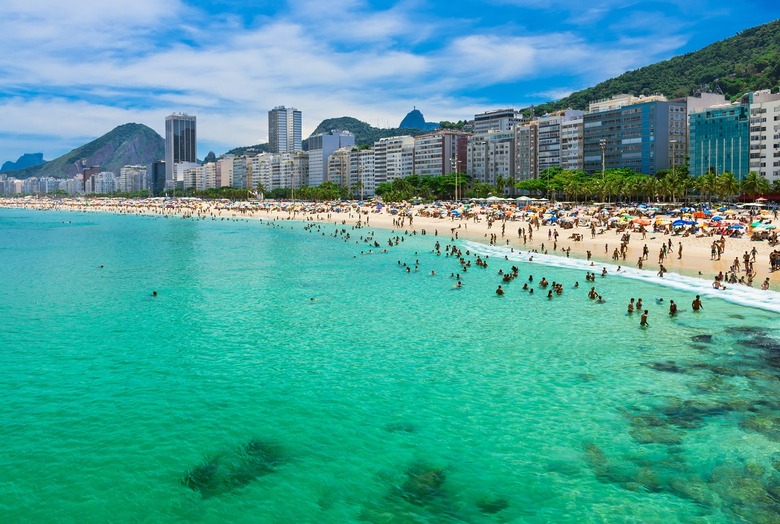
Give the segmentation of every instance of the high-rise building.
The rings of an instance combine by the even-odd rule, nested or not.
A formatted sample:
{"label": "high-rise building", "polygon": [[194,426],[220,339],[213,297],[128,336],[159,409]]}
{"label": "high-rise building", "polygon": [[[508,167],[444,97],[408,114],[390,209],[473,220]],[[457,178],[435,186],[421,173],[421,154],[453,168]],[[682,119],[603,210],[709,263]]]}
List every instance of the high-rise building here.
{"label": "high-rise building", "polygon": [[196,132],[196,117],[180,113],[175,113],[166,117],[165,159],[166,177],[166,188],[175,188],[175,164],[182,163],[197,163],[197,158],[196,141],[197,137]]}
{"label": "high-rise building", "polygon": [[602,111],[595,111],[584,115],[583,156],[585,172],[593,173],[600,172],[604,169],[619,168],[629,168],[644,174],[654,174],[658,171],[682,165],[687,151],[686,101],[667,101],[652,97],[647,97],[638,102],[622,106],[618,105]]}
{"label": "high-rise building", "polygon": [[468,159],[467,172],[477,181],[489,184],[496,185],[500,178],[504,181],[499,188],[502,194],[511,190],[516,170],[515,162],[516,140],[516,134],[514,130],[508,131],[494,131],[477,134],[470,137],[468,144]]}
{"label": "high-rise building", "polygon": [[355,188],[355,195],[362,199],[366,196],[373,196],[375,189],[375,182],[374,163],[375,155],[373,149],[365,149],[357,150],[353,149],[350,153],[350,187]]}
{"label": "high-rise building", "polygon": [[404,178],[413,174],[414,166],[414,137],[404,135],[378,139],[374,144],[375,158],[375,164],[374,168],[376,185],[387,182],[391,182],[399,178]]}
{"label": "high-rise building", "polygon": [[521,112],[514,109],[498,109],[475,115],[472,133],[477,134],[485,133],[489,131],[510,131],[516,126],[522,123],[523,120]]}
{"label": "high-rise building", "polygon": [[439,176],[457,171],[465,172],[466,168],[468,141],[470,134],[455,130],[439,130],[432,133],[416,136],[414,150],[414,174],[421,176]]}
{"label": "high-rise building", "polygon": [[770,90],[763,90],[749,94],[750,104],[750,170],[757,173],[771,182],[780,180],[780,93],[772,94]]}
{"label": "high-rise building", "polygon": [[518,126],[516,130],[516,159],[515,180],[519,181],[539,178],[538,165],[536,156],[537,152],[538,132],[538,126],[536,121],[532,121],[528,123]]}
{"label": "high-rise building", "polygon": [[302,112],[294,108],[286,108],[283,106],[278,106],[268,112],[269,147],[271,153],[290,153],[302,151]]}
{"label": "high-rise building", "polygon": [[316,187],[328,180],[328,157],[337,150],[346,147],[353,147],[355,144],[355,136],[348,131],[338,130],[333,130],[328,133],[317,134],[309,138],[308,143],[308,178],[310,186]]}
{"label": "high-rise building", "polygon": [[689,171],[692,176],[696,177],[706,174],[711,168],[717,174],[727,171],[731,172],[739,179],[743,179],[750,170],[749,148],[750,142],[750,109],[748,97],[744,97],[735,104],[724,103],[692,112],[689,117],[690,151]]}
{"label": "high-rise building", "polygon": [[165,190],[166,174],[166,165],[164,161],[157,161],[149,166],[149,185],[153,195],[158,196],[163,194]]}

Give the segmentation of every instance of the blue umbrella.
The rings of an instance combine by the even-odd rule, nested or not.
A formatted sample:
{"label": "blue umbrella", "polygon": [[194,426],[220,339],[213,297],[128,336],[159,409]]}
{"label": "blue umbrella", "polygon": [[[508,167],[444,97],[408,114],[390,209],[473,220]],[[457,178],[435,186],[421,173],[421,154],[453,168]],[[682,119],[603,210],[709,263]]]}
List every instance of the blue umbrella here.
{"label": "blue umbrella", "polygon": [[744,226],[743,226],[739,224],[733,224],[728,227],[728,229],[744,229]]}
{"label": "blue umbrella", "polygon": [[676,221],[672,222],[672,226],[677,227],[687,225],[687,221],[683,220],[674,220]]}
{"label": "blue umbrella", "polygon": [[719,221],[723,220],[723,217],[719,216],[713,216],[711,220],[715,221]]}
{"label": "blue umbrella", "polygon": [[704,209],[703,212],[706,215],[710,215],[713,213],[708,209]]}

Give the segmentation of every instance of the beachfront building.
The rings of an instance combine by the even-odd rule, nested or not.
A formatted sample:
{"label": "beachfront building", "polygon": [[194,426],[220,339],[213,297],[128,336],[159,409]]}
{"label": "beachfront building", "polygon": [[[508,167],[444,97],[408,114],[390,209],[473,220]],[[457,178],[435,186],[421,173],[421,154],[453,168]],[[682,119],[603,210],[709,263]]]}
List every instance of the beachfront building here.
{"label": "beachfront building", "polygon": [[216,187],[220,188],[223,187],[231,187],[233,175],[234,160],[237,155],[227,154],[216,160]]}
{"label": "beachfront building", "polygon": [[346,147],[354,147],[355,143],[355,136],[347,130],[332,130],[327,133],[323,133],[312,136],[308,139],[308,185],[315,188],[327,180],[328,170],[328,159],[331,154],[337,150]]}
{"label": "beachfront building", "polygon": [[571,163],[571,156],[577,157],[578,152],[581,156],[581,141],[579,136],[572,136],[572,132],[576,133],[582,124],[584,112],[570,109],[565,111],[560,111],[550,115],[543,116],[537,119],[537,168],[539,172],[552,167],[563,167],[563,125],[576,120],[580,125],[568,125],[567,146],[574,149],[567,149],[567,162]]}
{"label": "beachfront building", "polygon": [[441,176],[448,173],[452,173],[456,169],[464,169],[467,162],[467,151],[470,134],[456,130],[439,130],[428,134],[416,136],[414,140],[414,174],[421,176]]}
{"label": "beachfront building", "polygon": [[580,115],[572,114],[561,122],[560,146],[560,167],[567,170],[583,170],[583,131],[584,113],[577,111]]}
{"label": "beachfront building", "polygon": [[499,180],[503,181],[500,187],[502,194],[509,194],[512,190],[515,177],[516,145],[516,134],[515,130],[501,131],[494,130],[483,133],[475,134],[469,138],[467,150],[467,172],[475,181],[495,185]]}
{"label": "beachfront building", "polygon": [[[583,169],[590,173],[598,173],[604,169],[619,168],[630,168],[640,173],[652,174],[684,163],[687,149],[687,137],[686,106],[684,101],[667,101],[661,97],[624,97],[591,103],[589,114],[585,114],[583,120]],[[620,106],[625,101],[633,103]]]}
{"label": "beachfront building", "polygon": [[100,171],[100,172],[93,174],[89,177],[89,182],[88,187],[84,192],[88,194],[108,194],[115,193],[118,189],[118,178],[115,173],[107,171]]}
{"label": "beachfront building", "polygon": [[161,195],[165,192],[166,172],[166,165],[164,161],[156,161],[149,166],[148,171],[148,183],[152,194],[156,196]]}
{"label": "beachfront building", "polygon": [[283,106],[277,106],[268,112],[269,146],[271,153],[291,153],[302,151],[302,112],[294,108],[287,108]]}
{"label": "beachfront building", "polygon": [[538,130],[538,126],[536,121],[532,121],[519,126],[515,130],[516,137],[515,166],[515,174],[514,178],[518,181],[538,178],[538,166],[536,158]]}
{"label": "beachfront building", "polygon": [[480,114],[475,114],[472,130],[474,134],[481,134],[490,131],[508,131],[512,130],[523,122],[522,112],[511,108],[507,109],[490,110]]}
{"label": "beachfront building", "polygon": [[350,180],[350,154],[354,146],[341,147],[335,151],[328,157],[326,181],[331,182],[339,186],[349,186]]}
{"label": "beachfront building", "polygon": [[763,90],[749,94],[750,106],[750,170],[771,181],[780,180],[780,93],[772,94],[770,90]]}
{"label": "beachfront building", "polygon": [[689,114],[689,171],[692,177],[702,176],[712,169],[716,174],[728,171],[734,174],[736,178],[743,179],[750,170],[750,104],[747,96],[733,104],[723,103],[695,111]]}
{"label": "beachfront building", "polygon": [[184,170],[182,185],[182,189],[191,189],[201,191],[217,187],[216,182],[216,162],[210,162],[205,164],[192,166]]}
{"label": "beachfront building", "polygon": [[230,187],[235,188],[247,188],[247,166],[250,165],[249,170],[251,173],[251,158],[246,155],[238,156],[233,158],[233,166]]}
{"label": "beachfront building", "polygon": [[147,166],[136,165],[132,166],[128,165],[121,168],[118,180],[118,190],[121,192],[125,192],[129,193],[133,192],[144,191],[148,189],[147,176]]}
{"label": "beachfront building", "polygon": [[165,118],[165,127],[166,131],[165,146],[166,188],[175,188],[175,165],[181,163],[197,163],[196,132],[196,117],[181,113],[174,113]]}
{"label": "beachfront building", "polygon": [[350,173],[350,187],[353,188],[353,194],[362,200],[363,198],[373,196],[375,192],[376,185],[375,183],[374,150],[370,149],[360,149],[352,148],[349,155]]}
{"label": "beachfront building", "polygon": [[256,188],[260,183],[267,192],[281,187],[280,174],[277,169],[277,178],[274,182],[271,158],[274,155],[270,153],[260,153],[248,159],[246,163],[248,167],[246,171],[250,174],[245,176],[243,188]]}
{"label": "beachfront building", "polygon": [[414,146],[415,142],[412,136],[405,135],[392,137],[383,138],[375,142],[374,146],[375,158],[375,183],[378,185],[385,182],[391,182],[396,179],[406,177],[412,175],[414,171]]}

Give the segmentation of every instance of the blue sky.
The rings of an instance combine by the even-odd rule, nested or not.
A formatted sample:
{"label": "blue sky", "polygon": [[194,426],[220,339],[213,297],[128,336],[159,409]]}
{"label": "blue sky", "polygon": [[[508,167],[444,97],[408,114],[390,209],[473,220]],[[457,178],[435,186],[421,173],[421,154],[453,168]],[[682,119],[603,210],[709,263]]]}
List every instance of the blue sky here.
{"label": "blue sky", "polygon": [[162,134],[167,113],[184,112],[198,116],[198,155],[202,158],[210,149],[219,155],[233,147],[267,141],[267,110],[280,104],[302,110],[305,137],[326,117],[352,116],[380,127],[395,127],[414,105],[422,111],[428,121],[465,119],[485,110],[508,107],[518,108],[558,98],[630,70],[694,50],[780,17],[780,3],[768,0],[675,0],[644,2],[628,0],[485,0],[481,1],[387,0],[212,1],[178,0],[2,0],[0,14],[0,161],[15,160],[23,153],[42,152],[48,161],[127,122],[144,123]]}

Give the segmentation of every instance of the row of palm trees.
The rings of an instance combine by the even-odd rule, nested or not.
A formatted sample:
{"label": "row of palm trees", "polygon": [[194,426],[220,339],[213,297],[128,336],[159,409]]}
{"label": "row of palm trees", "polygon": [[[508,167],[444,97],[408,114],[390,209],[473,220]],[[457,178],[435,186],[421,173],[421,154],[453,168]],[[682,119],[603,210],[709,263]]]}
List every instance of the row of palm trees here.
{"label": "row of palm trees", "polygon": [[[515,188],[539,196],[545,196],[575,201],[598,199],[602,201],[686,201],[691,199],[711,201],[716,198],[720,201],[731,200],[741,194],[751,199],[773,191],[780,191],[780,183],[770,184],[768,180],[754,172],[749,173],[743,180],[738,180],[734,174],[728,171],[717,174],[712,170],[696,179],[690,176],[687,169],[669,170],[662,171],[652,176],[640,174],[630,169],[623,168],[606,170],[604,174],[588,175],[581,171],[565,170],[561,168],[551,168],[542,172],[538,179],[526,180],[516,183]],[[511,184],[511,179],[496,180],[498,188],[508,188]]]}

